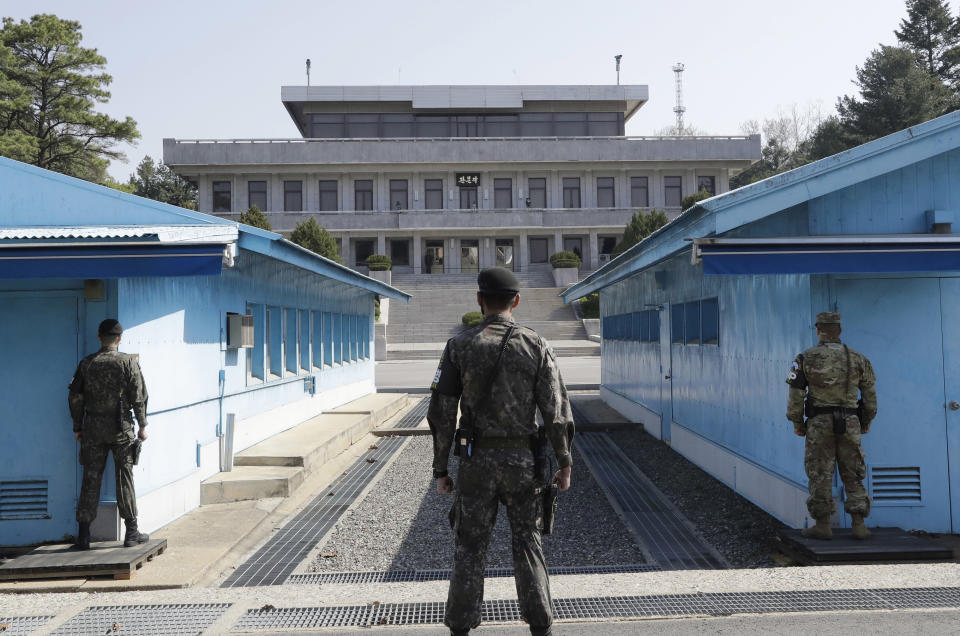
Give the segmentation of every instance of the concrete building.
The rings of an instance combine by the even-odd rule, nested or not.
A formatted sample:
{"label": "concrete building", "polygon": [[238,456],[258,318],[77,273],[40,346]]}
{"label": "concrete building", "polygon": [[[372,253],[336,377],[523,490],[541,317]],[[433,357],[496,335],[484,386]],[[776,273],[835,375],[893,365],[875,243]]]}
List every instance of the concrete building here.
{"label": "concrete building", "polygon": [[338,239],[345,264],[362,270],[366,257],[374,253],[391,255],[397,273],[465,273],[496,264],[523,271],[549,268],[549,255],[564,248],[580,254],[586,271],[604,264],[634,211],[663,208],[671,219],[679,214],[681,198],[702,188],[714,193],[727,192],[729,177],[760,158],[760,137],[625,137],[625,124],[648,100],[647,86],[293,86],[281,88],[281,99],[302,137],[293,139],[164,140],[164,161],[179,174],[199,184],[200,210],[233,220],[254,203],[266,213],[275,231],[290,232],[298,222],[312,216]]}
{"label": "concrete building", "polygon": [[[334,407],[374,392],[373,329],[375,294],[406,301],[408,295],[298,247],[274,233],[130,195],[0,157],[0,334],[3,362],[0,373],[0,545],[20,545],[61,539],[76,532],[75,509],[81,475],[67,402],[67,386],[80,358],[98,349],[97,326],[104,317],[117,317],[125,328],[120,351],[138,355],[149,393],[149,437],[135,471],[141,527],[150,532],[200,504],[201,482],[221,471],[221,446],[227,414],[237,415],[233,450],[239,451]],[[117,523],[112,462],[108,462],[98,523],[107,528]],[[252,336],[240,342],[227,332],[233,313],[252,317]]]}
{"label": "concrete building", "polygon": [[[795,355],[816,343],[814,323],[817,312],[834,309],[843,315],[843,341],[869,357],[876,371],[880,413],[863,439],[867,468],[866,485],[874,503],[869,525],[960,533],[960,288],[960,234],[953,232],[960,208],[960,113],[953,113],[836,155],[703,202],[565,292],[567,302],[599,290],[602,320],[602,394],[605,400],[707,471],[784,522],[796,527],[807,523],[804,444],[785,417],[787,393],[785,378]],[[837,479],[834,497],[843,500],[843,488]],[[834,523],[848,525],[850,517],[838,515]]]}

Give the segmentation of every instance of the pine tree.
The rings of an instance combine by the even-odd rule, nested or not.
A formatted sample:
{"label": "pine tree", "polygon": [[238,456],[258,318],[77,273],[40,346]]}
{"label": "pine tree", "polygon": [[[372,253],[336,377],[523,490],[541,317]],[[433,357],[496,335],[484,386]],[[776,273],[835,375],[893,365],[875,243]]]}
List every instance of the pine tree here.
{"label": "pine tree", "polygon": [[647,214],[640,212],[634,213],[631,220],[625,228],[623,237],[611,253],[611,257],[616,257],[631,247],[644,239],[668,222],[666,215],[662,210],[654,210]]}
{"label": "pine tree", "polygon": [[133,194],[154,200],[190,209],[196,210],[198,201],[197,188],[190,182],[176,174],[164,163],[157,164],[148,154],[138,165],[135,174],[130,176],[129,181]]}
{"label": "pine tree", "polygon": [[239,218],[239,222],[250,226],[255,227],[269,231],[273,231],[271,225],[265,214],[256,205],[252,205],[249,209],[241,214]]}
{"label": "pine tree", "polygon": [[341,258],[335,240],[329,232],[318,224],[313,216],[306,221],[298,222],[289,239],[294,243],[336,262],[341,263]]}
{"label": "pine tree", "polygon": [[894,32],[901,44],[915,53],[922,66],[932,75],[949,84],[957,80],[958,63],[960,65],[960,24],[951,15],[949,6],[945,0],[906,0],[907,17],[901,21],[899,30]]}

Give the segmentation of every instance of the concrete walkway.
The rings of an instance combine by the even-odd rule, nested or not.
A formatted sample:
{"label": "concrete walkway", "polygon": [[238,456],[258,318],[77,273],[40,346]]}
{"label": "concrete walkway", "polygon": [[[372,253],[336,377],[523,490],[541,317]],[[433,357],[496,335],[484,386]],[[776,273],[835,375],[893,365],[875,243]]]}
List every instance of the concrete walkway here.
{"label": "concrete walkway", "polygon": [[[438,365],[440,352],[435,360],[403,360],[378,362],[376,368],[376,384],[379,389],[411,389],[411,393],[417,390],[428,391]],[[563,380],[571,390],[597,390],[600,380],[600,357],[586,356],[588,357],[561,357],[557,359]]]}

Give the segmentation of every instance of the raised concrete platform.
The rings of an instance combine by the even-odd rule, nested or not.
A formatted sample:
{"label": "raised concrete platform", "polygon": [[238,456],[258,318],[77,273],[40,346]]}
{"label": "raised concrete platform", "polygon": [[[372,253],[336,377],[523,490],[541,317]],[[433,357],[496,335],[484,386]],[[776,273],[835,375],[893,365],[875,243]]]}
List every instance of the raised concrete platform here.
{"label": "raised concrete platform", "polygon": [[301,485],[305,477],[304,467],[284,466],[239,466],[235,466],[231,472],[222,472],[204,481],[201,485],[201,505],[277,497],[288,497]]}
{"label": "raised concrete platform", "polygon": [[804,537],[798,529],[785,529],[778,532],[778,538],[785,552],[801,563],[807,565],[816,565],[850,563],[878,563],[950,560],[954,558],[952,549],[926,537],[909,533],[899,528],[871,528],[871,537],[866,540],[856,540],[852,538],[850,529],[833,528],[833,540],[820,540]]}
{"label": "raised concrete platform", "polygon": [[93,543],[90,550],[83,551],[75,550],[68,544],[41,546],[0,566],[0,580],[4,581],[29,579],[64,578],[82,576],[110,576],[118,580],[129,580],[143,564],[166,550],[167,544],[166,539],[152,539],[146,543],[125,549],[122,542],[101,542]]}

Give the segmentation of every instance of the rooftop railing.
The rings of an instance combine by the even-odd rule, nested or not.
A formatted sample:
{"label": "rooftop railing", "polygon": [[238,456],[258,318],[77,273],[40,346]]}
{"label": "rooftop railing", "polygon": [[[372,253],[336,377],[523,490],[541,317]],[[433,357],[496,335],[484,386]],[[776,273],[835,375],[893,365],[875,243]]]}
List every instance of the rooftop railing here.
{"label": "rooftop railing", "polygon": [[175,144],[299,144],[341,142],[339,143],[358,142],[439,142],[518,141],[647,141],[746,141],[756,136],[732,135],[734,136],[572,136],[568,137],[556,136],[521,137],[403,137],[349,138],[267,138],[263,139],[253,138],[225,139],[172,139]]}

